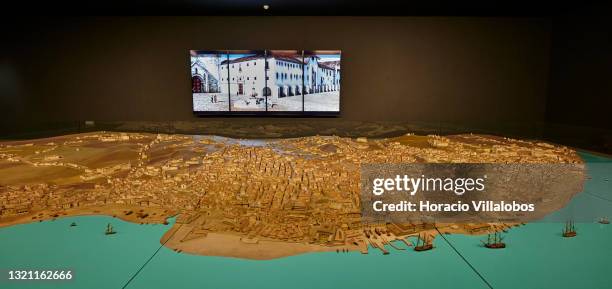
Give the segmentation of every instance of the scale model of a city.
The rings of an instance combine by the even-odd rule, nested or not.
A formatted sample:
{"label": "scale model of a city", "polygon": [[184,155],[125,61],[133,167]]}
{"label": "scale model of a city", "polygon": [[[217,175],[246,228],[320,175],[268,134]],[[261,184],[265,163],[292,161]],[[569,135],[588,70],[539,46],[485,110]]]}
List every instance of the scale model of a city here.
{"label": "scale model of a city", "polygon": [[[485,135],[421,136],[412,135],[383,139],[350,138],[317,136],[274,140],[250,140],[205,136],[106,132],[96,132],[25,141],[0,142],[0,226],[51,220],[61,217],[79,215],[108,215],[136,223],[166,223],[169,217],[177,216],[176,221],[162,239],[162,243],[178,252],[257,259],[268,259],[315,251],[360,251],[367,254],[370,246],[389,254],[387,245],[397,240],[408,244],[407,237],[419,236],[419,250],[430,249],[431,241],[438,233],[486,234],[508,229],[516,223],[435,224],[423,222],[364,225],[360,215],[360,165],[366,163],[437,163],[441,162],[520,163],[560,163],[581,164],[582,160],[573,149],[541,142],[519,140]],[[100,228],[101,233],[108,228]]]}

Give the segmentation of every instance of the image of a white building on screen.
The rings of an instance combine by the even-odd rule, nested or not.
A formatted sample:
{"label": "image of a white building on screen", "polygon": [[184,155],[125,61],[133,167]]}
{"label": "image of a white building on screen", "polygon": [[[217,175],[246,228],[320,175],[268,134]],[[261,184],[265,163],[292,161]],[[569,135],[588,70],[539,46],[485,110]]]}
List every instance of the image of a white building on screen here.
{"label": "image of a white building on screen", "polygon": [[229,59],[222,62],[221,68],[222,80],[229,82],[229,85],[221,88],[223,93],[229,93],[231,101],[231,111],[266,111],[266,97],[270,92],[266,87],[266,61],[265,54],[261,53],[251,54],[235,54],[229,54]]}
{"label": "image of a white building on screen", "polygon": [[[222,79],[227,78],[230,84],[228,87],[232,105],[232,111],[265,111],[267,106],[269,111],[302,111],[302,93],[303,89],[302,72],[302,56],[296,52],[282,53],[269,52],[268,54],[230,54],[230,59],[221,65]],[[228,69],[230,74],[225,76]],[[226,92],[222,86],[222,92]]]}
{"label": "image of a white building on screen", "polygon": [[270,67],[269,74],[272,86],[272,94],[269,98],[269,103],[268,110],[273,111],[303,111],[303,95],[304,90],[303,77],[303,64],[302,53],[297,51],[270,51],[270,57],[269,61]]}
{"label": "image of a white building on screen", "polygon": [[[220,107],[230,101],[231,111],[304,111],[339,111],[340,69],[340,55],[312,55],[305,60],[301,51],[287,51],[271,50],[271,51],[248,53],[231,53],[223,55],[219,59],[218,64],[210,59],[192,64],[192,77],[201,78],[203,83],[212,79],[218,79],[218,85],[214,86],[214,81],[204,88],[198,85],[199,80],[192,80],[194,89],[202,89],[208,98],[201,98],[205,103],[208,99],[209,104],[206,110],[215,110],[210,108],[215,108],[219,111],[228,111],[227,107]],[[215,77],[215,69],[207,69],[211,65],[217,68]],[[197,93],[194,92],[194,104]]]}
{"label": "image of a white building on screen", "polygon": [[305,85],[304,106],[304,111],[328,111],[339,112],[340,92],[340,81],[341,69],[340,64],[341,56],[339,50],[338,52],[316,53],[309,53],[305,52],[304,61],[304,81]]}

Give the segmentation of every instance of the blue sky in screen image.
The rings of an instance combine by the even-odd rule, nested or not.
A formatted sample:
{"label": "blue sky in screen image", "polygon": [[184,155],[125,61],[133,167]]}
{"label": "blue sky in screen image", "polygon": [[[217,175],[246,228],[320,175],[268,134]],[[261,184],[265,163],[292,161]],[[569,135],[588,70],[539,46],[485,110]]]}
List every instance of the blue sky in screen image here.
{"label": "blue sky in screen image", "polygon": [[340,60],[341,56],[340,54],[318,54],[316,55],[322,59],[322,60],[327,61],[333,61]]}
{"label": "blue sky in screen image", "polygon": [[229,59],[232,60],[243,57],[252,56],[257,55],[255,54],[229,54]]}

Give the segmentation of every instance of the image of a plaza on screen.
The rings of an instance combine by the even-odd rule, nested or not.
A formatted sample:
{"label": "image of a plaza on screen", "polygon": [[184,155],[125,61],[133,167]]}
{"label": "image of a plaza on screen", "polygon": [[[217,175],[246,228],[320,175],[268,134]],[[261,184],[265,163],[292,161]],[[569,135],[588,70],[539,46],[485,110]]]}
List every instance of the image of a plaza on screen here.
{"label": "image of a plaza on screen", "polygon": [[254,51],[204,52],[191,50],[191,73],[193,100],[193,108],[195,112],[239,112],[243,111],[260,112],[270,111],[285,112],[300,112],[304,111],[317,112],[339,112],[340,86],[340,51],[318,51],[276,50]]}
{"label": "image of a plaza on screen", "polygon": [[206,52],[201,53],[191,50],[191,67],[192,83],[193,105],[194,111],[229,111],[229,94],[227,89],[222,91],[222,87],[229,85],[227,77],[221,77],[221,63],[229,58],[226,53]]}
{"label": "image of a plaza on screen", "polygon": [[340,111],[339,101],[340,97],[340,68],[341,56],[340,51],[316,51],[310,52],[304,51],[304,60],[305,82],[310,89],[307,95],[304,96],[304,111]]}

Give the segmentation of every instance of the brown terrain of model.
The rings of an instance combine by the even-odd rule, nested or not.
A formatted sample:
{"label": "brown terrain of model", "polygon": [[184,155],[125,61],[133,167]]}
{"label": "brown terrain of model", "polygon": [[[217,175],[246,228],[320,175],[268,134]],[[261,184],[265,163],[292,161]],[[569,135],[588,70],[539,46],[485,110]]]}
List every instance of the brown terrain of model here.
{"label": "brown terrain of model", "polygon": [[[385,139],[325,137],[320,136],[270,140],[244,140],[206,136],[98,132],[24,141],[0,142],[0,227],[77,215],[108,215],[137,223],[164,223],[168,217],[177,216],[176,223],[160,240],[169,248],[188,253],[258,259],[269,259],[309,252],[358,250],[366,254],[369,245],[386,252],[385,246],[396,240],[411,244],[404,239],[409,236],[427,236],[430,240],[438,232],[431,223],[365,225],[361,222],[359,191],[360,164],[365,163],[445,163],[582,163],[575,150],[534,141],[525,141],[484,135],[424,136],[409,135]],[[484,234],[502,230],[515,224],[436,224],[437,229],[444,233]]]}

